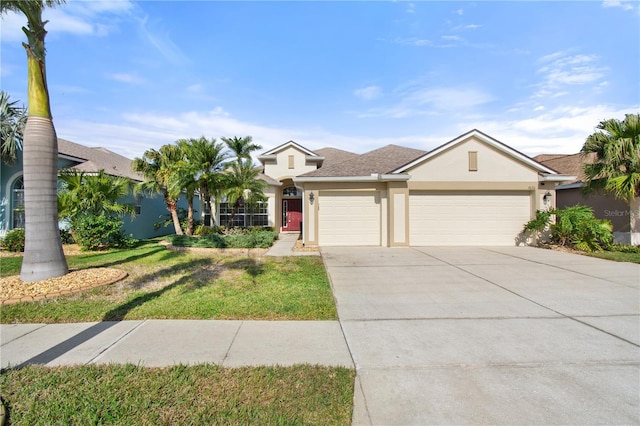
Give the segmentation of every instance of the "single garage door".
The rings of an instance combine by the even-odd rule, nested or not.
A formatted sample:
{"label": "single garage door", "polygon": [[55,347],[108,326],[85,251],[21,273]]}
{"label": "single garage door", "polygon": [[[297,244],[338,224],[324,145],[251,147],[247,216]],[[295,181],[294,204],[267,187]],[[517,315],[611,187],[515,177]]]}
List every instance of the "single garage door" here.
{"label": "single garage door", "polygon": [[516,239],[522,230],[525,223],[530,220],[530,194],[526,192],[485,191],[463,192],[449,192],[411,191],[410,196],[410,244],[415,246],[422,245],[516,245]]}
{"label": "single garage door", "polygon": [[319,194],[318,219],[319,245],[332,246],[380,245],[380,199],[377,191],[323,192]]}

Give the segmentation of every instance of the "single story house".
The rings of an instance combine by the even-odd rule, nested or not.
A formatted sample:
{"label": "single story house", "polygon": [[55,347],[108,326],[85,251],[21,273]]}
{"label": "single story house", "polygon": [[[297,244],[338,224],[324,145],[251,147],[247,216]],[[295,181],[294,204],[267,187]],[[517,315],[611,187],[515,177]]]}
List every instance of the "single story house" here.
{"label": "single story house", "polygon": [[[135,182],[141,182],[143,178],[141,174],[132,171],[131,165],[132,161],[127,158],[102,147],[88,147],[63,139],[58,139],[58,168],[76,170],[87,174],[96,173],[101,170],[108,175],[128,178]],[[0,170],[0,237],[10,230],[24,227],[24,212],[22,158],[22,151],[19,151],[16,163],[11,165],[3,164]],[[125,214],[124,221],[124,231],[126,235],[131,235],[135,238],[142,239],[169,234],[173,232],[173,227],[162,227],[156,230],[153,224],[163,221],[161,217],[169,213],[160,193],[153,196],[129,196],[121,202],[135,205],[137,213],[134,219]],[[186,209],[187,205],[185,200],[181,199],[179,206]]]}
{"label": "single story house", "polygon": [[[485,134],[477,130],[472,130],[430,151],[390,145],[360,155],[334,148],[326,148],[312,151],[291,140],[258,156],[267,184],[267,202],[255,212],[246,213],[245,225],[254,220],[253,215],[262,216],[262,222],[282,232],[300,232],[305,246],[346,246],[353,245],[382,246],[461,245],[517,245],[527,243],[522,231],[524,224],[534,217],[537,209],[554,207],[555,203],[555,189],[559,184],[574,180],[575,176],[565,176]],[[216,222],[224,224],[226,206],[218,204]]]}
{"label": "single story house", "polygon": [[633,203],[629,203],[602,192],[595,192],[585,195],[582,190],[585,177],[582,165],[594,162],[596,158],[594,153],[585,155],[581,153],[575,154],[544,154],[534,157],[535,160],[559,172],[575,176],[574,180],[564,183],[556,188],[557,199],[556,204],[559,209],[579,204],[591,207],[596,218],[610,220],[613,226],[614,239],[617,243],[640,245],[640,199],[636,199]]}

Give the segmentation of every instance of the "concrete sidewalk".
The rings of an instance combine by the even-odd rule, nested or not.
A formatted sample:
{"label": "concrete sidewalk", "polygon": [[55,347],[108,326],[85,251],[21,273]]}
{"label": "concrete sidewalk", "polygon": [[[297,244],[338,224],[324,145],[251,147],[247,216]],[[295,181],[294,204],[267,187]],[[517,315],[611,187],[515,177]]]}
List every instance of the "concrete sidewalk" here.
{"label": "concrete sidewalk", "polygon": [[278,240],[274,244],[266,253],[265,256],[283,257],[290,256],[320,256],[320,251],[295,251],[293,250],[297,240],[299,239],[299,233],[281,233]]}
{"label": "concrete sidewalk", "polygon": [[133,321],[58,324],[0,324],[0,355],[2,368],[34,364],[51,366],[85,364],[114,363],[131,363],[154,367],[182,364],[212,363],[227,367],[270,365],[286,366],[300,363],[353,367],[353,362],[338,321],[228,321],[206,320],[143,320]]}

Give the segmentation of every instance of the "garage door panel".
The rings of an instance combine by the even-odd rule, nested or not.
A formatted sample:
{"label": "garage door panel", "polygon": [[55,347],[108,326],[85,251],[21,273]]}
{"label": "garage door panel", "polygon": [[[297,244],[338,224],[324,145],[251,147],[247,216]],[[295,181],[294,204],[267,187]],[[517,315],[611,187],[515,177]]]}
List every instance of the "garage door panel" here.
{"label": "garage door panel", "polygon": [[487,192],[460,193],[414,192],[410,194],[410,241],[412,245],[515,245],[517,237],[523,226],[530,218],[530,197],[528,192]]}
{"label": "garage door panel", "polygon": [[380,245],[380,202],[378,192],[349,191],[347,192],[322,192],[319,197],[318,223],[319,231],[319,244],[326,246],[373,245]]}

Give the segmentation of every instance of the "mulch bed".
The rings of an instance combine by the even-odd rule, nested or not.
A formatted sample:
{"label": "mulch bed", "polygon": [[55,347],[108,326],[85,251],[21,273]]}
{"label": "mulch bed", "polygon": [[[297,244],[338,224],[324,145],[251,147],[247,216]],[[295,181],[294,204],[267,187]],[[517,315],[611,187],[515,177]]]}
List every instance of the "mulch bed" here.
{"label": "mulch bed", "polygon": [[63,276],[40,281],[28,282],[23,282],[19,276],[13,276],[0,279],[0,304],[10,304],[28,301],[33,301],[52,298],[114,283],[123,279],[127,276],[127,272],[114,268],[90,268],[72,271]]}

